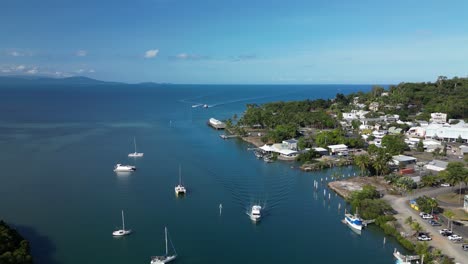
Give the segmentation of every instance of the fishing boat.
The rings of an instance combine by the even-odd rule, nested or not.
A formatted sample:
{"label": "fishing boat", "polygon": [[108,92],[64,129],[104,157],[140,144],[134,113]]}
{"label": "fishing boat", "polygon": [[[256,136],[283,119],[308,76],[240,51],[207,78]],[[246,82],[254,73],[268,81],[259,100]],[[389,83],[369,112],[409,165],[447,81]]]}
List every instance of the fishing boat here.
{"label": "fishing boat", "polygon": [[346,213],[346,210],[345,213],[345,221],[350,227],[355,229],[358,230],[362,230],[363,224],[363,220],[358,216],[357,209],[356,210],[356,214],[353,215],[349,213]]}
{"label": "fishing boat", "polygon": [[175,191],[176,195],[185,195],[186,193],[186,188],[182,185],[181,178],[181,168],[179,165],[179,184],[175,187]]}
{"label": "fishing boat", "polygon": [[165,255],[161,256],[153,256],[152,255],[150,264],[160,264],[167,263],[173,260],[177,257],[177,254],[171,240],[171,245],[174,252],[174,255],[169,255],[168,250],[168,234],[167,227],[165,227],[165,248],[166,250]]}
{"label": "fishing boat", "polygon": [[256,222],[260,221],[261,217],[261,213],[262,207],[259,205],[253,205],[251,209],[250,215],[249,215],[252,221]]}
{"label": "fishing boat", "polygon": [[128,154],[128,157],[135,157],[133,158],[139,157],[143,157],[144,153],[139,153],[137,152],[136,141],[135,136],[134,139],[134,144],[135,152],[133,153]]}
{"label": "fishing boat", "polygon": [[272,163],[273,162],[272,158],[268,156],[264,156],[263,158],[264,162],[268,163]]}
{"label": "fishing boat", "polygon": [[409,264],[418,263],[418,261],[420,258],[420,256],[418,255],[404,255],[397,251],[395,247],[393,254],[393,255],[397,260],[396,264]]}
{"label": "fishing boat", "polygon": [[255,150],[254,153],[255,156],[259,159],[263,158],[263,154],[259,151]]}
{"label": "fishing boat", "polygon": [[205,105],[204,103],[203,108],[208,108],[209,107],[206,103]]}
{"label": "fishing boat", "polygon": [[114,171],[117,172],[131,172],[136,170],[136,167],[134,166],[128,165],[116,164],[114,168]]}
{"label": "fishing boat", "polygon": [[122,209],[122,229],[114,231],[112,234],[114,236],[124,236],[129,234],[133,231],[131,230],[126,230],[125,227],[124,212]]}

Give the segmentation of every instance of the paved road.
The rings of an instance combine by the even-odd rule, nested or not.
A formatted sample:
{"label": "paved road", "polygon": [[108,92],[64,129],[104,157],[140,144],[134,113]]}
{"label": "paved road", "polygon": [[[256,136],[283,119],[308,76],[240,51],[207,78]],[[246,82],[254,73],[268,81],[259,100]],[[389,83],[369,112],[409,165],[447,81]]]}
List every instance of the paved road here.
{"label": "paved road", "polygon": [[[418,191],[418,192],[404,197],[389,195],[384,196],[384,199],[390,203],[390,204],[398,213],[395,217],[403,227],[405,219],[411,216],[414,220],[419,222],[423,228],[425,230],[430,233],[433,240],[428,242],[433,247],[441,249],[444,254],[455,259],[455,263],[468,264],[468,252],[463,251],[461,247],[461,243],[455,243],[450,241],[445,237],[439,234],[438,230],[447,227],[434,227],[420,217],[417,211],[414,210],[409,207],[408,201],[423,195],[433,197],[443,193],[450,192],[452,188],[435,188]],[[454,229],[455,233],[458,230]]]}

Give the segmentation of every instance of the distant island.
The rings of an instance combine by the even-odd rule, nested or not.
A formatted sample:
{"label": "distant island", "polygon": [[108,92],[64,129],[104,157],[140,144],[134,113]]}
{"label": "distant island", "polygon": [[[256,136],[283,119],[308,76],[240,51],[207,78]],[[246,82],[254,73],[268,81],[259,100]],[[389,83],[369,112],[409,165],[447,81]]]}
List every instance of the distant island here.
{"label": "distant island", "polygon": [[8,226],[4,221],[0,221],[0,263],[17,264],[30,264],[34,262],[30,254],[30,250],[28,241],[23,238],[16,230]]}
{"label": "distant island", "polygon": [[168,83],[159,83],[147,82],[135,84],[130,84],[119,82],[115,82],[103,81],[94,79],[87,77],[82,76],[78,76],[62,78],[53,78],[45,76],[0,76],[0,88],[6,88],[10,86],[20,87],[25,86],[32,86],[36,87],[42,85],[47,85],[52,87],[61,86],[94,86],[115,87],[131,85],[142,87],[146,87],[153,86],[157,87],[163,85],[171,85]]}

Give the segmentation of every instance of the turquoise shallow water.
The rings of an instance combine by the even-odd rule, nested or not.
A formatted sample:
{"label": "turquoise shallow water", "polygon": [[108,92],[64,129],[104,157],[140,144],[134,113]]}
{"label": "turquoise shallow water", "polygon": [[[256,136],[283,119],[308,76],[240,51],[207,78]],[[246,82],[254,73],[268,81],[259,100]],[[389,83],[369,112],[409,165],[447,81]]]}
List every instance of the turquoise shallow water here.
{"label": "turquoise shallow water", "polygon": [[[164,249],[164,226],[168,227],[179,257],[174,263],[371,263],[394,263],[392,256],[393,247],[400,248],[391,238],[383,245],[383,232],[372,226],[359,236],[342,223],[344,201],[333,194],[330,201],[323,199],[323,187],[315,194],[312,181],[335,174],[353,174],[353,167],[310,173],[304,173],[293,167],[297,164],[280,162],[269,164],[257,160],[248,148],[249,144],[236,140],[221,140],[218,132],[205,126],[209,117],[224,119],[243,112],[246,103],[261,103],[270,101],[333,97],[338,92],[347,93],[360,89],[371,89],[367,86],[174,86],[152,88],[135,86],[114,87],[60,88],[39,87],[18,89],[3,87],[0,92],[4,100],[0,106],[0,161],[2,165],[0,192],[2,199],[0,206],[0,216],[17,227],[30,240],[37,263],[149,263],[150,256],[162,254]],[[118,239],[111,237],[112,230],[120,226],[120,209],[125,209],[127,226],[135,231],[132,235]],[[255,201],[265,205],[265,216],[259,224],[253,224],[245,213]],[[179,163],[182,168],[182,178],[189,191],[186,198],[175,198],[173,187],[177,184]],[[129,175],[117,175],[111,170],[117,162],[135,164],[139,170]],[[145,153],[144,158],[133,160],[126,155],[133,151],[134,135],[140,151]],[[199,102],[213,106],[207,109],[191,107]],[[222,215],[218,214],[220,202],[223,206]]]}

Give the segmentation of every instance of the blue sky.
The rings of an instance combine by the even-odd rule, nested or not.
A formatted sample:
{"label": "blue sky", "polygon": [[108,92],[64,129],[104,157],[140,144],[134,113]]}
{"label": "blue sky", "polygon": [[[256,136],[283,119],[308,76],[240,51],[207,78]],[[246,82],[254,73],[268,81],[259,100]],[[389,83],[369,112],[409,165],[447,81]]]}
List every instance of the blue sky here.
{"label": "blue sky", "polygon": [[468,8],[468,1],[395,0],[391,1],[337,0],[238,0],[234,1],[220,0],[72,0],[16,0],[0,2],[0,75],[47,75],[59,77],[81,75],[104,80],[130,82],[155,82],[221,84],[315,84],[328,83],[345,84],[376,83],[397,83],[405,81],[433,81],[440,75],[464,77],[468,75],[468,18],[465,13]]}

